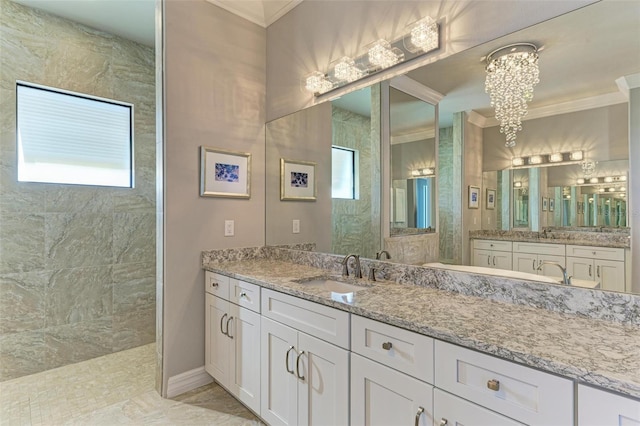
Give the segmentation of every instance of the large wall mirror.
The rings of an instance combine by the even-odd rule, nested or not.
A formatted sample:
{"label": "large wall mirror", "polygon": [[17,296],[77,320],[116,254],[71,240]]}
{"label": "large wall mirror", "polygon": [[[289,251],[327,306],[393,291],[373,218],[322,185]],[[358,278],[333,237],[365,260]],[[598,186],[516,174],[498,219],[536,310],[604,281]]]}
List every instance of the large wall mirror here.
{"label": "large wall mirror", "polygon": [[[401,135],[393,133],[394,121],[413,113],[405,108],[401,114],[394,113],[410,103],[406,94],[389,91],[389,111],[380,110],[380,95],[386,83],[344,96],[338,103],[358,94],[370,100],[368,112],[349,112],[364,118],[363,125],[375,137],[369,138],[371,153],[380,147],[379,115],[389,113],[391,170],[385,183],[381,181],[380,162],[370,161],[371,171],[364,186],[360,175],[359,191],[372,195],[360,208],[342,206],[340,216],[331,202],[331,149],[335,132],[332,123],[335,109],[351,110],[334,102],[321,104],[267,124],[267,245],[313,241],[319,251],[342,253],[353,252],[372,258],[378,250],[390,248],[397,241],[390,231],[384,236],[386,223],[394,233],[404,229],[433,228],[440,237],[436,243],[436,261],[460,263],[469,262],[469,230],[540,230],[546,227],[565,227],[570,230],[629,226],[627,199],[633,191],[628,182],[629,146],[629,116],[628,95],[621,89],[620,78],[640,73],[640,9],[625,2],[602,1],[457,54],[407,73],[405,77],[444,95],[434,110],[438,127],[433,149],[429,148],[431,137],[423,137],[424,160],[410,152],[412,142],[402,143]],[[496,49],[517,42],[531,42],[539,47],[540,78],[514,148],[507,148],[485,90],[485,56]],[[277,164],[281,156],[317,161],[318,200],[313,203],[284,203],[277,196],[279,173]],[[556,166],[523,168],[513,166],[512,158],[582,150],[587,166],[582,161]],[[431,179],[436,187],[434,206],[439,217],[435,225],[404,212],[410,210],[409,194],[424,193]],[[302,130],[285,149],[278,148],[285,139],[275,130],[294,118],[303,117],[311,131],[298,124],[288,124]],[[336,222],[342,223],[344,237],[350,236],[353,243],[341,252],[332,241],[339,233]],[[470,186],[481,188],[479,209],[469,209],[467,197]],[[391,261],[422,264],[424,258],[396,256]],[[302,218],[300,234],[291,234],[293,216]],[[324,141],[322,151],[312,146],[320,138]],[[425,152],[430,150],[436,153],[432,162]],[[467,256],[454,256],[466,246]],[[491,209],[487,209],[486,198],[492,196]],[[463,158],[459,164],[451,161],[457,155]],[[325,124],[316,123],[314,116],[321,117]],[[411,156],[416,164],[403,161]],[[388,195],[390,204],[380,203]],[[380,160],[381,152],[370,157]]]}

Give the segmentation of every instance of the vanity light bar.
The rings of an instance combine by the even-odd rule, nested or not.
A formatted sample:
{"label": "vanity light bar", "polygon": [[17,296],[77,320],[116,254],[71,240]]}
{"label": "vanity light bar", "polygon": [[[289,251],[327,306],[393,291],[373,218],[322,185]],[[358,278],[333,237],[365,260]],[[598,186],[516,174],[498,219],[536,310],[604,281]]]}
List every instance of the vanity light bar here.
{"label": "vanity light bar", "polygon": [[412,171],[411,174],[414,176],[434,176],[436,171],[432,168],[424,168],[422,169],[417,169]]}
{"label": "vanity light bar", "polygon": [[352,58],[345,56],[330,65],[327,72],[316,71],[303,78],[302,85],[304,89],[318,96],[345,85],[389,68],[395,65],[417,57],[437,49],[439,45],[439,26],[435,20],[429,17],[425,17],[407,26],[403,34],[393,42],[385,39],[380,39],[367,46],[365,54]]}
{"label": "vanity light bar", "polygon": [[583,160],[583,151],[574,151],[572,152],[560,152],[548,154],[540,154],[528,156],[516,157],[512,157],[512,168],[546,167],[551,166],[569,164]]}
{"label": "vanity light bar", "polygon": [[579,178],[575,181],[577,185],[608,185],[622,182],[626,182],[627,177],[623,175],[621,176],[614,176],[598,177],[594,177],[587,179],[583,178]]}

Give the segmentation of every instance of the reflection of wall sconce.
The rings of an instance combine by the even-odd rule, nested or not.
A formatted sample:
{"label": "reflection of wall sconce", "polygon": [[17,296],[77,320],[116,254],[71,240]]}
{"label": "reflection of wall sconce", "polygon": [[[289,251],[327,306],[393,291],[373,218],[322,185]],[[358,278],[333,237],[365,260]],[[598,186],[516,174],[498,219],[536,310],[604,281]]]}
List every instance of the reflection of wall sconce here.
{"label": "reflection of wall sconce", "polygon": [[514,182],[514,188],[521,188],[522,186],[522,182]]}
{"label": "reflection of wall sconce", "polygon": [[583,151],[574,151],[572,152],[562,152],[547,154],[543,154],[519,157],[512,158],[512,168],[544,167],[559,165],[571,164],[583,159]]}
{"label": "reflection of wall sconce", "polygon": [[579,178],[575,181],[577,185],[605,185],[613,183],[614,184],[622,182],[626,182],[627,177],[623,175],[624,176],[617,176],[595,177],[589,178],[588,181],[584,178]]}
{"label": "reflection of wall sconce", "polygon": [[432,18],[426,17],[406,27],[405,33],[400,38],[390,42],[384,39],[377,40],[369,45],[366,52],[362,55],[352,58],[346,56],[333,63],[327,72],[315,71],[303,79],[303,87],[308,91],[318,96],[337,88],[358,80],[393,66],[397,64],[424,54],[439,47],[439,26]]}
{"label": "reflection of wall sconce", "polygon": [[412,176],[435,176],[435,169],[431,168],[425,168],[421,169],[417,169],[411,172]]}

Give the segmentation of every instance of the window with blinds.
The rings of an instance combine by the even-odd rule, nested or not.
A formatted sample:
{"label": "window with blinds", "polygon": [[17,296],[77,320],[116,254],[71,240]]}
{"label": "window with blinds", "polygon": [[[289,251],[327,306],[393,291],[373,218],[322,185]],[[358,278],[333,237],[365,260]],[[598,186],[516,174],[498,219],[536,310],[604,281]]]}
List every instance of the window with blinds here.
{"label": "window with blinds", "polygon": [[18,181],[122,187],[133,187],[133,105],[125,103],[17,81],[17,145]]}

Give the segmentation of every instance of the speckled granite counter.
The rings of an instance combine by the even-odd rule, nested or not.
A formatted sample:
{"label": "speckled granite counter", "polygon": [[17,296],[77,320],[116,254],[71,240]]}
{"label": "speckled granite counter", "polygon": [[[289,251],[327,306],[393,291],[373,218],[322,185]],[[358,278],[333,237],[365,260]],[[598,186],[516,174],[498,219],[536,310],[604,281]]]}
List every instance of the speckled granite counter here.
{"label": "speckled granite counter", "polygon": [[[394,282],[359,280],[366,287],[356,293],[353,303],[347,304],[331,300],[330,295],[317,288],[307,287],[292,280],[331,275],[328,271],[335,267],[335,258],[329,258],[321,268],[279,260],[266,260],[257,256],[249,258],[238,255],[216,260],[203,253],[203,267],[207,270],[220,273],[278,291],[384,322],[449,342],[457,344],[603,388],[640,398],[640,325],[634,322],[622,323],[567,314],[447,291],[424,285],[399,284]],[[637,307],[636,300],[630,306]]]}
{"label": "speckled granite counter", "polygon": [[518,242],[530,242],[559,244],[582,245],[617,248],[630,248],[629,230],[621,230],[614,232],[594,232],[568,231],[553,229],[546,232],[489,230],[477,230],[469,232],[469,239],[481,239],[500,240]]}

